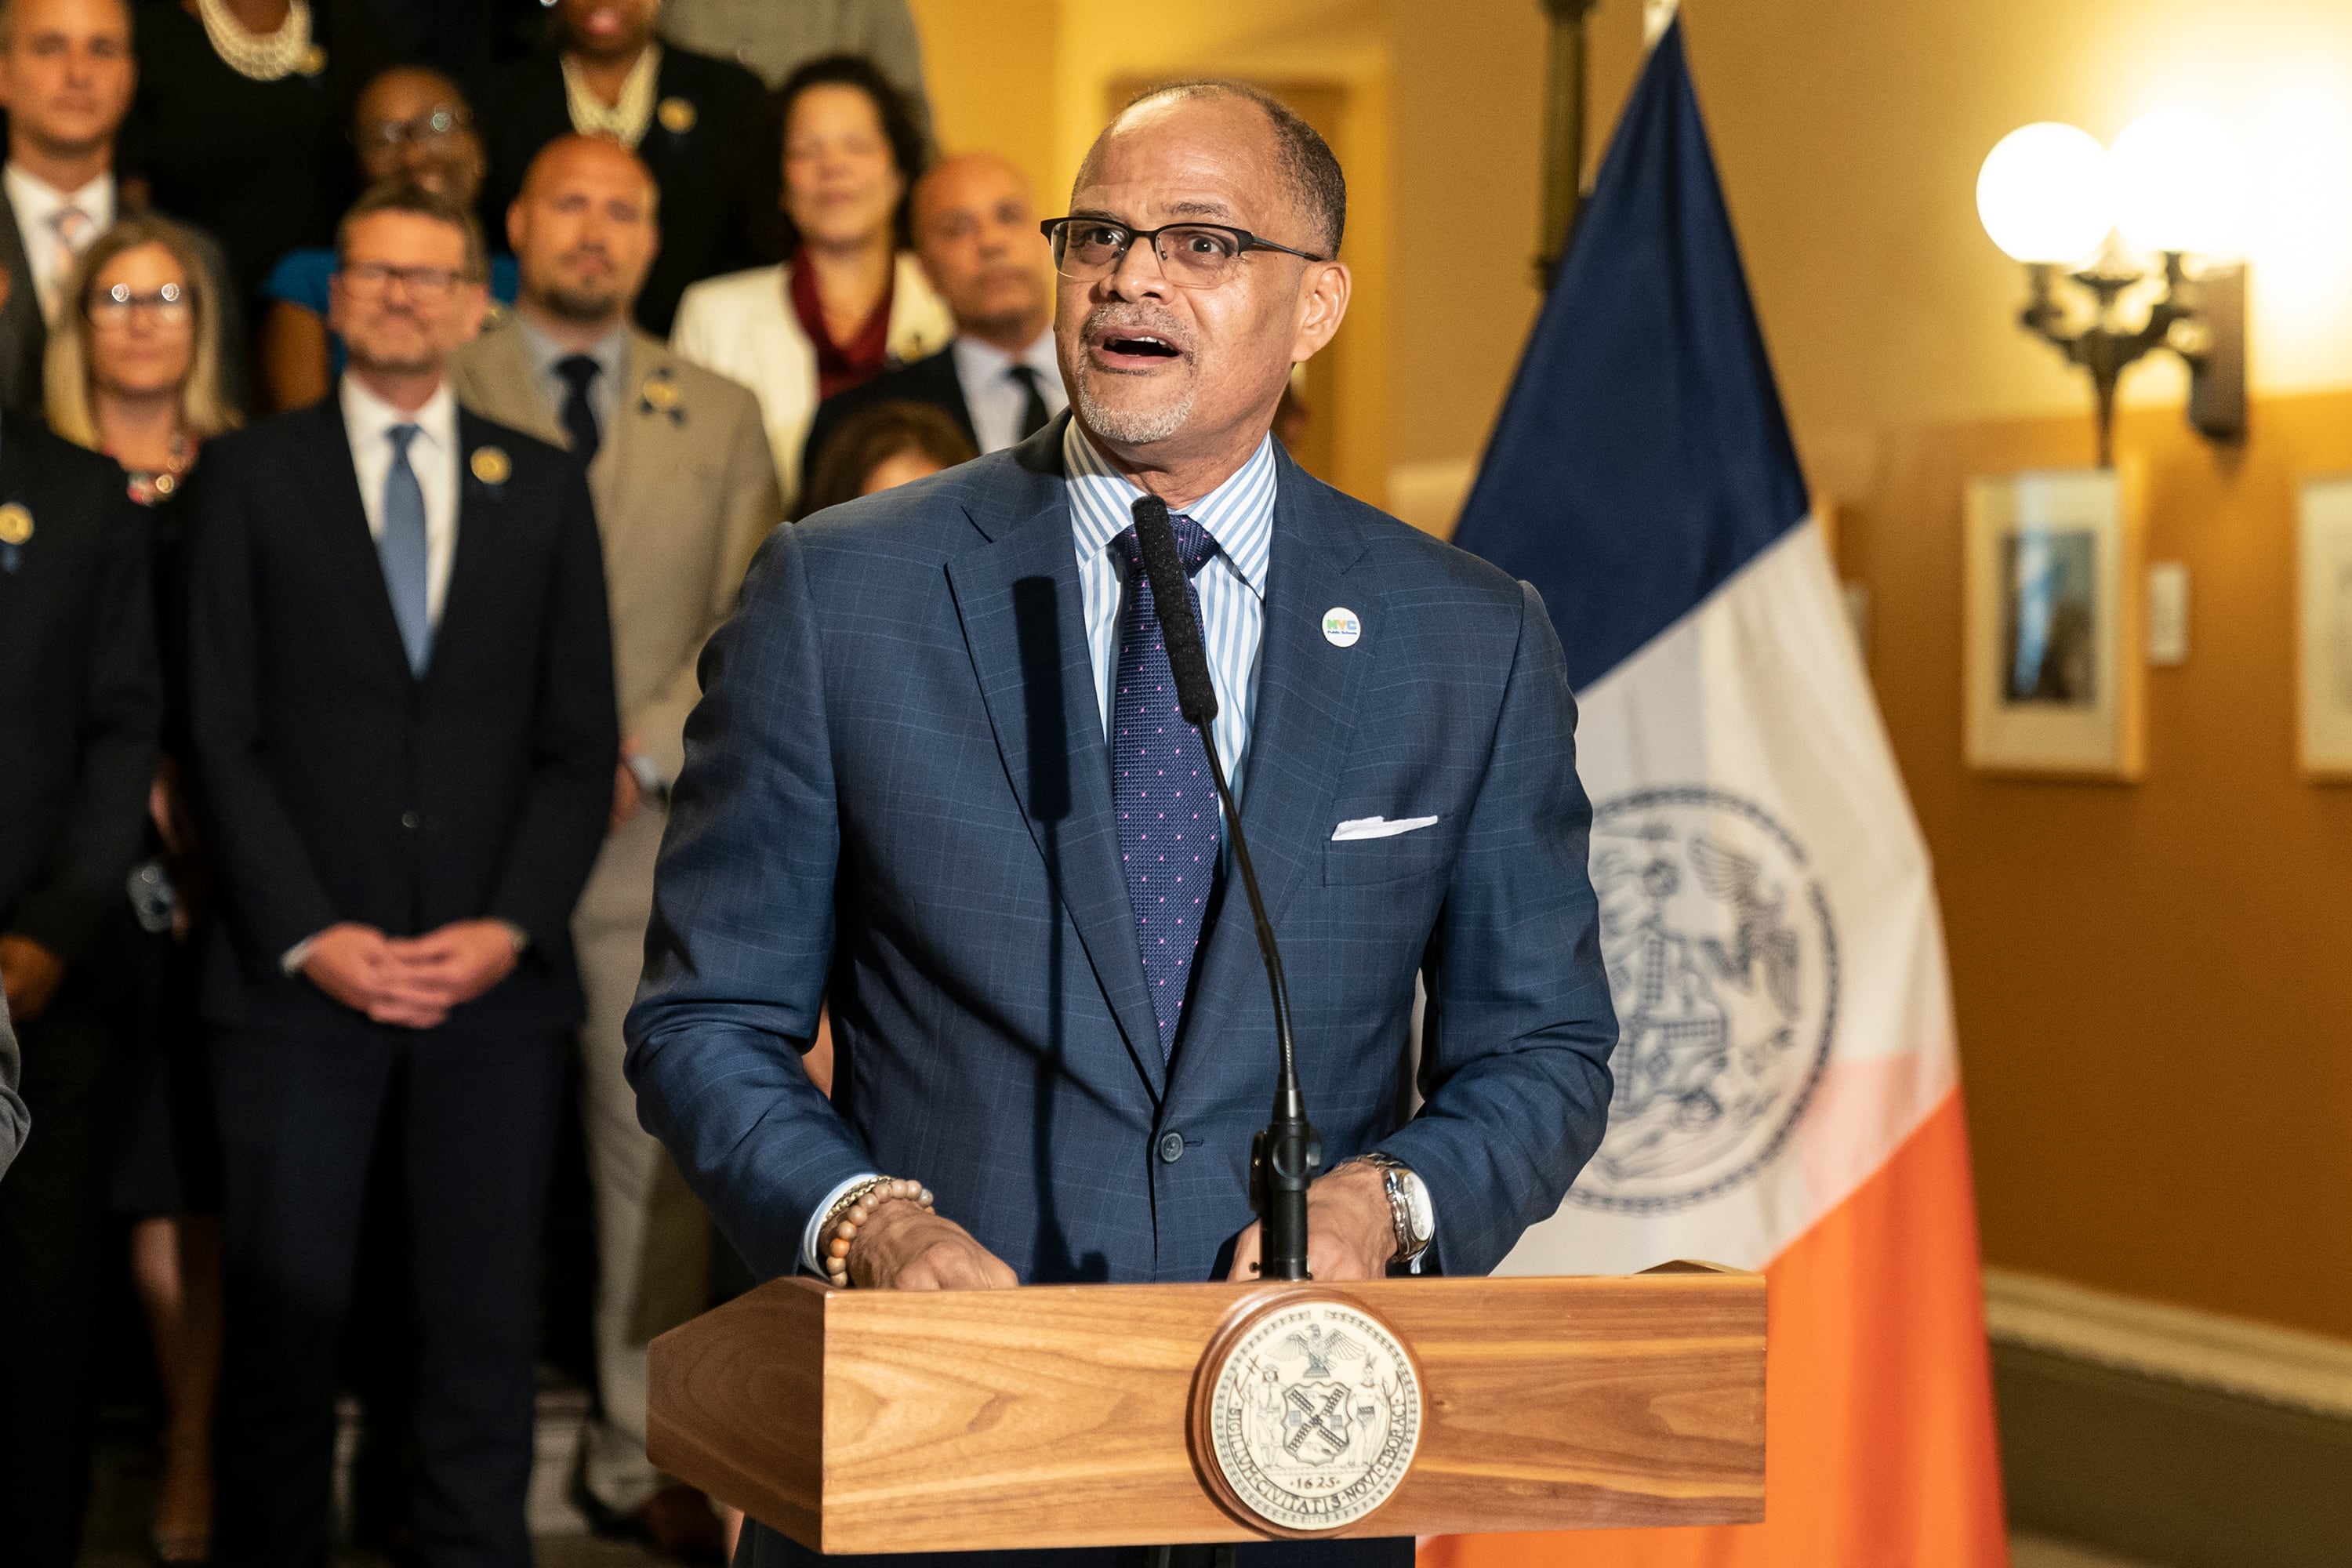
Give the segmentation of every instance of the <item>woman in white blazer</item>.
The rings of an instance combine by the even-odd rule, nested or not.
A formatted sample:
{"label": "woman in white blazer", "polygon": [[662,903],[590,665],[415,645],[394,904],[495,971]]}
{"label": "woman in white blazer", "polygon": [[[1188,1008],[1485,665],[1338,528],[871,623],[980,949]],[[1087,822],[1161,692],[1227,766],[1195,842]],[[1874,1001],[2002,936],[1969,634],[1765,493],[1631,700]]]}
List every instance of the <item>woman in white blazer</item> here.
{"label": "woman in white blazer", "polygon": [[756,394],[786,503],[798,492],[800,448],[819,402],[886,369],[940,351],[954,335],[951,319],[908,249],[908,195],[924,158],[921,135],[898,91],[864,58],[837,55],[814,60],[796,70],[779,92],[787,259],[782,264],[708,279],[686,289],[673,330],[672,345],[682,357],[744,384]]}

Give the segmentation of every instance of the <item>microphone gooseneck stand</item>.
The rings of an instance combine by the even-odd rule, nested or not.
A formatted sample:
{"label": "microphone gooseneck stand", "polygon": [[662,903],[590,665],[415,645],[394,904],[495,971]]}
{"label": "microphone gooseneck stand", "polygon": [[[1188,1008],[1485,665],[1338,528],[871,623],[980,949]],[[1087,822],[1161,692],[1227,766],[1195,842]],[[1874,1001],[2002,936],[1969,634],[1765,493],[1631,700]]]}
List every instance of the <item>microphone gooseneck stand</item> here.
{"label": "microphone gooseneck stand", "polygon": [[[1307,1279],[1307,1188],[1320,1160],[1319,1140],[1306,1115],[1297,1068],[1286,980],[1212,729],[1219,709],[1191,593],[1164,500],[1147,494],[1132,507],[1142,568],[1153,594],[1182,716],[1200,734],[1245,892],[1272,994],[1279,1061],[1273,1114],[1268,1126],[1254,1135],[1250,1183],[1251,1205],[1260,1222],[1261,1279],[1301,1281]],[[1236,1549],[1231,1544],[1153,1546],[1146,1551],[1146,1568],[1234,1568]]]}
{"label": "microphone gooseneck stand", "polygon": [[1297,1072],[1289,1000],[1282,963],[1211,726],[1220,711],[1184,571],[1164,500],[1146,495],[1132,505],[1141,565],[1151,587],[1176,687],[1180,711],[1201,735],[1215,791],[1232,836],[1235,865],[1240,874],[1271,990],[1279,1063],[1270,1124],[1254,1136],[1251,1166],[1251,1204],[1260,1221],[1261,1279],[1285,1280],[1308,1279],[1307,1194],[1322,1158],[1319,1139],[1307,1116]]}

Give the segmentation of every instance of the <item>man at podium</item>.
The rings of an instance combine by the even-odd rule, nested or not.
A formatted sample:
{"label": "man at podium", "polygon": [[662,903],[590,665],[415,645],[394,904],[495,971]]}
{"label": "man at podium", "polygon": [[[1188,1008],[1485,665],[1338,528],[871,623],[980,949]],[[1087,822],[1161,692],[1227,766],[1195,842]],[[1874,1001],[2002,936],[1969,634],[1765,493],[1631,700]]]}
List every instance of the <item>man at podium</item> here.
{"label": "man at podium", "polygon": [[[1291,370],[1328,343],[1345,314],[1344,178],[1323,139],[1275,100],[1242,84],[1192,81],[1143,95],[1102,132],[1047,238],[1059,276],[1055,338],[1072,408],[1021,446],[778,531],[760,553],[734,618],[712,640],[662,856],[645,978],[626,1031],[641,1111],[755,1272],[826,1274],[845,1288],[920,1289],[1251,1277],[1257,1256],[1247,1164],[1276,1080],[1273,1005],[1200,732],[1183,721],[1133,519],[1160,498],[1183,562],[1219,706],[1211,738],[1234,787],[1287,976],[1300,1077],[1327,1152],[1307,1204],[1313,1277],[1358,1280],[1396,1268],[1483,1274],[1559,1202],[1603,1132],[1615,1029],[1586,868],[1590,809],[1574,768],[1575,709],[1556,634],[1533,590],[1308,477],[1267,433]],[[1409,1563],[1409,1541],[1244,1546],[1244,1564]],[[835,1066],[829,1099],[800,1065],[829,1003]],[[802,1563],[814,1555],[761,1530],[750,1561]],[[1415,1082],[1411,1039],[1417,976],[1428,996]],[[1039,1562],[1113,1563],[1108,1552],[1037,1554]]]}

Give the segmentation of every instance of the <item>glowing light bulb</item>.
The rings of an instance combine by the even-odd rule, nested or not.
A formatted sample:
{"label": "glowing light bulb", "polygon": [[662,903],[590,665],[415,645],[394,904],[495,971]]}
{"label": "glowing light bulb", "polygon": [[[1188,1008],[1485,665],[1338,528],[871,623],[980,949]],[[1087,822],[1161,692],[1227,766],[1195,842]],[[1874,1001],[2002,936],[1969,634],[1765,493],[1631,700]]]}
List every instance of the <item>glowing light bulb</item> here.
{"label": "glowing light bulb", "polygon": [[2022,262],[2070,264],[2088,259],[2100,249],[2112,227],[2112,205],[2107,152],[2093,136],[2079,128],[2057,122],[2036,122],[2011,132],[1994,146],[1981,167],[1977,184],[1978,211],[1987,233],[2004,252]]}
{"label": "glowing light bulb", "polygon": [[2250,172],[2239,144],[2217,119],[2198,110],[2160,109],[2134,121],[2117,137],[2110,155],[2116,226],[2129,243],[2148,251],[2180,251],[2212,257],[2236,254],[2242,245],[2242,228]]}

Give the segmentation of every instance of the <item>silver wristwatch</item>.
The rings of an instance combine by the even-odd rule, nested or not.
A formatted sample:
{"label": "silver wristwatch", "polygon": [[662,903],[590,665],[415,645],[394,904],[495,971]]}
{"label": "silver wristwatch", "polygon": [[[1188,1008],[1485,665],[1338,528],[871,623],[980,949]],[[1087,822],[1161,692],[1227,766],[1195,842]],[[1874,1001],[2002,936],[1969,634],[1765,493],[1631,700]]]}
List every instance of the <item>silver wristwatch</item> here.
{"label": "silver wristwatch", "polygon": [[1385,1154],[1371,1152],[1362,1158],[1382,1173],[1385,1194],[1391,1205],[1396,1251],[1394,1261],[1415,1266],[1431,1244],[1434,1228],[1433,1211],[1425,1184],[1411,1168]]}

